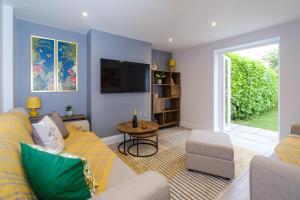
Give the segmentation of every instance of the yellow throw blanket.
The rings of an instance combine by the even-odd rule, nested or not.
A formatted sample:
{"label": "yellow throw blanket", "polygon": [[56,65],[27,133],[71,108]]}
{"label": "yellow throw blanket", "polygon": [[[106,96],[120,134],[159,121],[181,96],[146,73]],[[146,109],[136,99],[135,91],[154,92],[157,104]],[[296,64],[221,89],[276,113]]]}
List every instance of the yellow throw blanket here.
{"label": "yellow throw blanket", "polygon": [[113,162],[117,155],[108,147],[92,132],[81,132],[74,126],[68,124],[67,128],[70,133],[68,137],[65,141],[65,151],[70,153],[87,159],[88,163],[91,168],[96,182],[98,186],[96,190],[96,195],[104,191],[106,187],[109,177]]}
{"label": "yellow throw blanket", "polygon": [[279,157],[281,161],[289,163],[295,165],[300,166],[300,137],[298,136],[290,135],[282,140],[276,147],[275,150]]}

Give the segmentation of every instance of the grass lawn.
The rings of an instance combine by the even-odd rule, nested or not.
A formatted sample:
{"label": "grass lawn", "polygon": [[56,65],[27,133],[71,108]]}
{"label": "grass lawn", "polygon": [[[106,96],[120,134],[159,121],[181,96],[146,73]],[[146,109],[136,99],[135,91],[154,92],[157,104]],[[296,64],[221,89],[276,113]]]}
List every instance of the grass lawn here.
{"label": "grass lawn", "polygon": [[253,127],[266,129],[276,131],[278,131],[278,108],[276,107],[250,120],[240,121],[233,121],[233,123]]}

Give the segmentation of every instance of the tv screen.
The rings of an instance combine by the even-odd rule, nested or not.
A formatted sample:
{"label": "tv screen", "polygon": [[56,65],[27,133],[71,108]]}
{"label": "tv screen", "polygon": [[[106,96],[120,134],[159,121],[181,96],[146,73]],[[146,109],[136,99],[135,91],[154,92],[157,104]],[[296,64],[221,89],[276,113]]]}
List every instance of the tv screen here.
{"label": "tv screen", "polygon": [[101,59],[101,93],[121,93],[146,92],[150,92],[150,65],[146,64],[130,62],[115,60],[105,59]]}

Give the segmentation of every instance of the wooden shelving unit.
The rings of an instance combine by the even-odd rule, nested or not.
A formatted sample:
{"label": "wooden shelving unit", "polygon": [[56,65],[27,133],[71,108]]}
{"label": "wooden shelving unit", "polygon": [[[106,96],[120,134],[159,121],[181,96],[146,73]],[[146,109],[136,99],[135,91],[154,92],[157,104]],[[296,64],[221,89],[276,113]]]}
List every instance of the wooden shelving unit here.
{"label": "wooden shelving unit", "polygon": [[[180,73],[178,72],[156,71],[152,71],[152,120],[158,123],[160,127],[165,127],[173,125],[179,126],[180,120],[180,108],[181,88],[181,84]],[[166,77],[162,79],[160,84],[155,77],[156,73],[161,73],[161,72],[165,73]]]}

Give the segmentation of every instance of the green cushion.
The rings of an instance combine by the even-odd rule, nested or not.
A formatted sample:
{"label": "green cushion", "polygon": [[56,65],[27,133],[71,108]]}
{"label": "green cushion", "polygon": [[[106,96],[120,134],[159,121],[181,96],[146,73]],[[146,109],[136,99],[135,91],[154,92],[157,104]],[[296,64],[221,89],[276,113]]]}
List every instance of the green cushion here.
{"label": "green cushion", "polygon": [[21,151],[22,161],[27,177],[32,188],[35,194],[38,198],[44,200],[51,199],[65,199],[63,200],[72,199],[87,199],[91,198],[91,194],[90,189],[86,180],[84,172],[85,168],[86,161],[78,157],[74,157],[68,156],[58,155],[50,151],[46,151],[36,147],[36,145],[29,145],[21,142]]}

